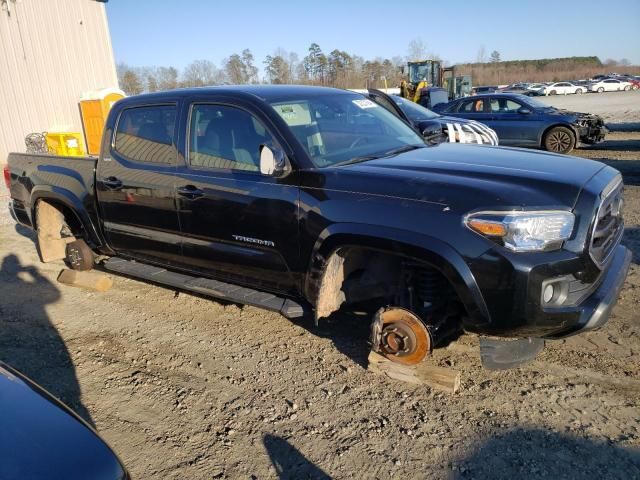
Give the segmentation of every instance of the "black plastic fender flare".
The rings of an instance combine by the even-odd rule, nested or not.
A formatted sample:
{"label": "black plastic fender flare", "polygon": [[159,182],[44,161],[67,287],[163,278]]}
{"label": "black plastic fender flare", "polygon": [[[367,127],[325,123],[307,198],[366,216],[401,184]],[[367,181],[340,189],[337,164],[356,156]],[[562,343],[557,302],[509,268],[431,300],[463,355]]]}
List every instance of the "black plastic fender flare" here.
{"label": "black plastic fender flare", "polygon": [[452,285],[470,317],[466,320],[477,329],[491,323],[490,315],[483,296],[469,267],[460,254],[450,245],[436,238],[404,230],[353,223],[341,223],[329,226],[321,233],[316,241],[308,266],[304,289],[305,297],[315,305],[318,298],[323,271],[332,254],[344,247],[361,247],[402,256],[427,263],[443,273]]}

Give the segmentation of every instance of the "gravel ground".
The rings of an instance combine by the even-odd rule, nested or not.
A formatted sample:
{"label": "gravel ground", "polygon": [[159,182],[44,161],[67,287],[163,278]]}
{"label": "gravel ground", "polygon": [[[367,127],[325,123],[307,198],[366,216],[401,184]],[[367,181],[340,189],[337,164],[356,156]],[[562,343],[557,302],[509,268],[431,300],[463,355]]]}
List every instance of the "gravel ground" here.
{"label": "gravel ground", "polygon": [[602,145],[576,151],[578,155],[602,159],[624,170],[626,182],[626,243],[635,251],[634,263],[611,321],[601,330],[550,343],[535,362],[519,369],[492,373],[480,367],[477,336],[467,335],[433,355],[434,364],[454,367],[462,372],[462,391],[454,396],[385,379],[365,370],[367,321],[347,314],[317,328],[310,322],[293,323],[278,315],[250,307],[242,308],[116,276],[111,291],[98,295],[55,283],[61,264],[39,264],[29,231],[15,227],[4,210],[0,214],[0,279],[3,294],[0,303],[0,357],[43,385],[91,422],[116,451],[136,479],[268,478],[603,478],[640,479],[640,291],[640,133],[618,134]]}

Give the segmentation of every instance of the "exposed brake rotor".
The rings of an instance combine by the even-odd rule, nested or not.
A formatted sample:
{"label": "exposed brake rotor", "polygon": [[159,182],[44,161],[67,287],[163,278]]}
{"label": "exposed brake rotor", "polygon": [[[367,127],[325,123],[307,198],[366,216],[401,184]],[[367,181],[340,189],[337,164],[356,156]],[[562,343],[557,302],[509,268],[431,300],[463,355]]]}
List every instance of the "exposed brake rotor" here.
{"label": "exposed brake rotor", "polygon": [[406,365],[414,365],[420,363],[425,357],[431,353],[433,344],[431,335],[425,324],[413,313],[405,309],[397,307],[388,307],[377,312],[372,325],[371,340],[374,350],[394,362]]}

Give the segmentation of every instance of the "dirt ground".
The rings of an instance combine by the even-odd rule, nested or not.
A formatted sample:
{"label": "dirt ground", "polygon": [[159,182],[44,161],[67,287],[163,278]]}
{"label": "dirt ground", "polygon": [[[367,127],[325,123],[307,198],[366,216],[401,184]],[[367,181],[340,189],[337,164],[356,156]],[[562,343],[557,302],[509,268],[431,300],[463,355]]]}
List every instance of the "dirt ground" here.
{"label": "dirt ground", "polygon": [[625,214],[627,225],[624,242],[634,251],[634,263],[611,321],[601,330],[549,343],[536,361],[520,369],[496,372],[481,369],[476,336],[466,335],[446,349],[436,351],[432,361],[441,366],[452,366],[462,372],[462,392],[451,395],[378,377],[366,370],[366,321],[346,315],[316,329],[311,321],[292,323],[279,315],[250,307],[242,308],[116,276],[112,290],[98,295],[55,283],[61,264],[39,264],[29,231],[16,227],[4,211],[0,215],[0,359],[23,371],[88,419],[116,451],[136,479],[285,478],[599,478],[632,479],[640,476],[640,133],[613,133],[605,144],[575,152],[586,157],[602,159],[622,170],[627,184]]}

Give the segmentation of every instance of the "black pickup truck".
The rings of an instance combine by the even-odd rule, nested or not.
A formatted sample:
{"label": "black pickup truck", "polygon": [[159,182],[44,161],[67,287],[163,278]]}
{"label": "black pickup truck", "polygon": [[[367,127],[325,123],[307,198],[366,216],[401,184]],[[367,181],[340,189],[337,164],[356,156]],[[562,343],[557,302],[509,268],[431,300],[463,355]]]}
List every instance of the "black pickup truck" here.
{"label": "black pickup truck", "polygon": [[46,155],[11,153],[5,175],[11,196],[10,210],[16,220],[38,232],[38,249],[43,261],[65,259],[73,268],[86,269],[98,263],[111,271],[235,302],[275,310],[292,319],[310,313],[318,320],[350,306],[367,307],[373,314],[371,341],[375,350],[400,363],[414,364],[452,335],[463,330],[489,337],[520,338],[530,345],[598,327],[607,321],[628,271],[631,253],[621,245],[623,186],[619,172],[600,163],[562,155],[500,147],[447,144],[428,146],[415,130],[369,98],[353,92],[326,88],[287,86],[248,86],[189,89],[135,96],[117,102],[108,117],[99,158],[65,158]]}

